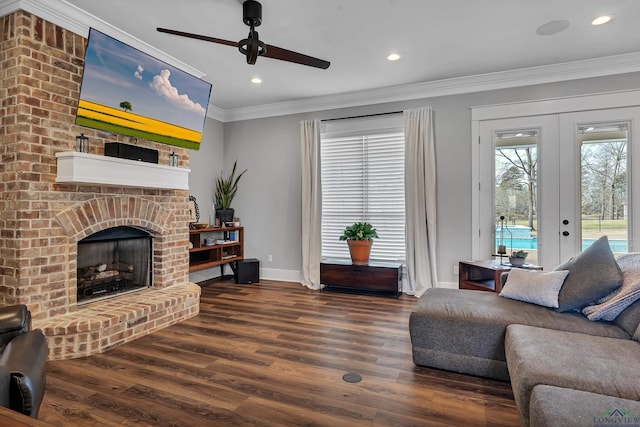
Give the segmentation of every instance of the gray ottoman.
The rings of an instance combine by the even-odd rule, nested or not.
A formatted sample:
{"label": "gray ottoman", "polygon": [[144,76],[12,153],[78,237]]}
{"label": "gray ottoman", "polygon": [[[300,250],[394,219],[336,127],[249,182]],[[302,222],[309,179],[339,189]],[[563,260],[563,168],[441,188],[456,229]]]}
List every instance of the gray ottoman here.
{"label": "gray ottoman", "polygon": [[[616,425],[625,426],[638,425],[640,421],[633,422],[630,416],[635,417],[640,417],[640,402],[631,400],[587,392],[544,385],[538,385],[533,388],[530,401],[530,427],[578,427],[602,425]],[[613,421],[606,423],[606,418]]]}
{"label": "gray ottoman", "polygon": [[506,333],[505,348],[514,396],[520,415],[522,426],[529,425],[531,396],[533,388],[539,385],[548,385],[600,394],[632,400],[640,400],[640,343],[627,339],[618,339],[518,325],[509,325]]}

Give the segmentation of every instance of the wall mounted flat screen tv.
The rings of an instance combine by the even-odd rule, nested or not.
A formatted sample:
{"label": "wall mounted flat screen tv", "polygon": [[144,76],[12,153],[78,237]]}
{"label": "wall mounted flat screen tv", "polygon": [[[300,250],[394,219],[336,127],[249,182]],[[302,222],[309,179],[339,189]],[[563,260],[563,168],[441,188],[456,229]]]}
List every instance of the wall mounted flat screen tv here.
{"label": "wall mounted flat screen tv", "polygon": [[172,66],[122,42],[91,28],[87,44],[81,88],[75,124],[105,131],[196,150],[200,147],[211,90],[211,84]]}

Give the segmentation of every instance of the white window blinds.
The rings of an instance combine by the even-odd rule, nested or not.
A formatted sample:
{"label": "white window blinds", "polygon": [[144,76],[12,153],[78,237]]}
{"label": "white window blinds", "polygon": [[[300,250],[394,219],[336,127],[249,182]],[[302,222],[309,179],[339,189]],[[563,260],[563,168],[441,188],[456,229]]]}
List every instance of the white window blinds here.
{"label": "white window blinds", "polygon": [[380,239],[374,239],[371,255],[371,260],[392,261],[405,261],[405,208],[404,185],[404,132],[402,128],[391,129],[359,130],[355,132],[323,133],[321,139],[322,220],[322,258],[349,258],[348,244],[338,239],[345,227],[358,221],[371,223],[377,230]]}

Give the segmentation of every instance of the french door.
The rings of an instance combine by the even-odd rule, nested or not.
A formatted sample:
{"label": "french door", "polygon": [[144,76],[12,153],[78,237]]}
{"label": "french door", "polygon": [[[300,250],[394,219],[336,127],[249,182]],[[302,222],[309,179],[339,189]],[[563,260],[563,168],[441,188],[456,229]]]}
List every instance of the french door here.
{"label": "french door", "polygon": [[478,243],[479,259],[523,249],[529,253],[527,261],[550,269],[578,253],[602,235],[608,235],[613,252],[629,252],[639,248],[639,240],[633,224],[634,212],[640,212],[637,206],[640,199],[640,173],[633,174],[633,150],[640,142],[635,136],[640,128],[640,107],[628,107],[479,121],[478,174]]}

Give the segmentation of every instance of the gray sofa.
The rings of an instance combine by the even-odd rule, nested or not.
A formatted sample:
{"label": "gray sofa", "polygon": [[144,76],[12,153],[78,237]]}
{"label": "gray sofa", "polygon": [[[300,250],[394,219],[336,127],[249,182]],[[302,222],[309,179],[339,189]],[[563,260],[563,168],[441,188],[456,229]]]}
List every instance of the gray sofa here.
{"label": "gray sofa", "polygon": [[593,417],[605,417],[606,411],[625,410],[612,415],[627,414],[640,415],[640,300],[628,307],[612,322],[590,320],[578,312],[559,312],[553,309],[505,298],[490,292],[434,288],[422,295],[411,313],[409,322],[414,364],[511,382],[522,425],[545,426],[570,426],[597,425]]}

